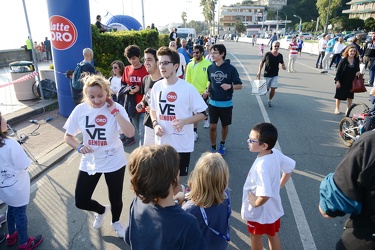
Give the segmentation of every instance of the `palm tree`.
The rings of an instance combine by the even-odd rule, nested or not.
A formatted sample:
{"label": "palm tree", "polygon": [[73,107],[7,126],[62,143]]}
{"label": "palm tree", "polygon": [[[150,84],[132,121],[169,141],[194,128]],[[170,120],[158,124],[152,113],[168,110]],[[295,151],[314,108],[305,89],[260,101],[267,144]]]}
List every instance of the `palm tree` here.
{"label": "palm tree", "polygon": [[201,0],[200,5],[202,8],[203,6],[203,12],[202,12],[205,18],[205,21],[209,22],[212,28],[215,18],[215,7],[217,3],[217,0]]}
{"label": "palm tree", "polygon": [[183,26],[186,27],[187,14],[184,10],[181,14],[182,22],[183,22]]}

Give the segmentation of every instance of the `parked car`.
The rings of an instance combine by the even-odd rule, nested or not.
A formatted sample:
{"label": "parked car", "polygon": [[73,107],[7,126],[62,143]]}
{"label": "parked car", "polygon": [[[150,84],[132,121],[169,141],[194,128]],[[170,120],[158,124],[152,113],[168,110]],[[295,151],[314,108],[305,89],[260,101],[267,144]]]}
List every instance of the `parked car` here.
{"label": "parked car", "polygon": [[356,33],[354,37],[354,35],[350,37],[345,41],[349,42],[353,42],[351,41],[356,37],[357,39],[361,39],[361,42],[365,42],[367,37],[367,33],[357,33],[357,35]]}
{"label": "parked car", "polygon": [[292,41],[292,37],[294,37],[292,35],[288,35],[284,37],[279,41],[284,42],[282,41],[288,42]]}
{"label": "parked car", "polygon": [[347,34],[343,36],[344,41],[346,41],[350,38],[353,37],[354,38],[355,33],[349,33],[351,34]]}
{"label": "parked car", "polygon": [[311,40],[313,37],[313,35],[308,33],[303,33],[299,36],[303,36],[303,39],[306,40]]}

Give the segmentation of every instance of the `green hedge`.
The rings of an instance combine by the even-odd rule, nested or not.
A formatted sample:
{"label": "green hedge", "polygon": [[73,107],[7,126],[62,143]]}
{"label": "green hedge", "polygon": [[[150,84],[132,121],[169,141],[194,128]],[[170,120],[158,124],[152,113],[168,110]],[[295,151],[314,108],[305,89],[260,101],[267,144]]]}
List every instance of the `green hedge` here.
{"label": "green hedge", "polygon": [[110,64],[115,60],[120,60],[126,65],[130,65],[127,59],[124,55],[124,51],[127,46],[133,44],[139,46],[142,52],[141,57],[143,57],[143,52],[146,48],[151,47],[157,49],[162,46],[168,46],[169,42],[169,38],[168,35],[159,34],[156,30],[128,31],[120,31],[100,33],[98,28],[94,25],[92,25],[92,43],[94,55],[95,68],[99,71],[105,76],[109,76],[111,71]]}

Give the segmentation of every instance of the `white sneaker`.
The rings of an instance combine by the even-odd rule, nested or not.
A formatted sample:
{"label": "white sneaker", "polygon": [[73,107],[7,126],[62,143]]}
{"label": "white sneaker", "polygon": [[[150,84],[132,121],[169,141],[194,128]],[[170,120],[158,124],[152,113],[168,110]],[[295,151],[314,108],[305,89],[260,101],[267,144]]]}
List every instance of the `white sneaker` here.
{"label": "white sneaker", "polygon": [[116,231],[118,237],[120,238],[124,238],[125,231],[123,226],[121,225],[120,221],[118,221],[113,223],[112,224],[112,229]]}
{"label": "white sneaker", "polygon": [[102,214],[95,214],[95,217],[93,225],[94,228],[98,229],[102,226],[104,221],[104,217],[109,213],[111,209],[109,205],[105,205],[105,212]]}
{"label": "white sneaker", "polygon": [[194,132],[194,141],[196,142],[198,140],[198,136],[197,132]]}
{"label": "white sneaker", "polygon": [[209,118],[207,118],[204,122],[204,128],[209,128],[210,127]]}

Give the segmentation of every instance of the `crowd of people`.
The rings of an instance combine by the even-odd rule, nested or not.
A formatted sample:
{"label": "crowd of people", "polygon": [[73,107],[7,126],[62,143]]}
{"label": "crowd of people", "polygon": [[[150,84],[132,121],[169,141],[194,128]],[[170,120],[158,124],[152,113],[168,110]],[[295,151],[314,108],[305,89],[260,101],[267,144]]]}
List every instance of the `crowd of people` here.
{"label": "crowd of people", "polygon": [[25,48],[29,55],[30,61],[33,61],[33,57],[32,50],[34,49],[37,63],[38,62],[47,61],[52,61],[52,52],[51,41],[47,38],[49,37],[45,37],[45,40],[39,43],[35,41],[32,45],[31,40],[29,36],[26,41],[26,43]]}
{"label": "crowd of people", "polygon": [[[101,228],[107,217],[111,214],[111,225],[116,234],[134,249],[192,249],[227,249],[230,238],[231,197],[228,186],[229,169],[224,157],[227,150],[226,140],[232,120],[234,90],[242,90],[242,82],[237,70],[226,57],[227,53],[226,47],[215,40],[203,41],[200,36],[190,48],[189,39],[182,39],[179,49],[177,30],[172,30],[168,47],[148,48],[143,51],[135,44],[125,47],[124,54],[130,65],[126,66],[118,59],[111,63],[112,75],[108,80],[92,67],[93,51],[88,47],[83,50],[83,61],[78,64],[80,89],[72,87],[72,95],[76,106],[65,123],[65,142],[82,155],[75,190],[75,204],[77,208],[95,213],[93,224],[94,229]],[[270,249],[281,249],[281,242],[279,238],[280,220],[284,213],[279,191],[289,180],[296,165],[295,161],[274,148],[278,138],[277,128],[270,123],[255,124],[251,129],[247,142],[248,150],[258,155],[250,168],[243,186],[241,217],[246,222],[252,249],[263,249],[262,237],[266,235]],[[367,238],[373,224],[365,219],[372,216],[373,204],[367,200],[373,199],[373,168],[371,155],[364,162],[358,158],[357,151],[368,151],[375,137],[374,131],[354,145],[335,174],[329,176],[322,182],[320,208],[322,215],[328,217],[353,213],[347,225],[351,230],[346,230],[339,244],[343,249],[356,243],[366,250],[375,245]],[[1,124],[0,139],[0,150],[7,150],[12,153],[0,155],[8,171],[21,180],[18,185],[26,188],[21,197],[9,196],[7,187],[0,189],[0,197],[8,206],[8,234],[0,237],[9,245],[15,244],[19,236],[20,249],[31,249],[38,246],[43,240],[42,236],[31,237],[27,236],[26,208],[29,198],[30,179],[24,176],[30,162],[19,158],[18,152],[23,149],[4,134],[6,124],[0,113]],[[269,94],[267,104],[270,108],[278,86],[279,66],[291,73],[295,72],[294,65],[303,45],[295,36],[289,46],[289,62],[287,67],[279,50],[281,44],[277,39],[270,43],[270,50],[263,55],[257,73],[258,80],[264,67],[264,76]],[[339,112],[340,100],[346,100],[351,104],[350,80],[359,74],[359,50],[353,45],[345,48],[337,68],[336,79],[336,108],[335,113]],[[198,124],[204,120],[203,127],[209,129],[210,144],[207,152],[202,154],[189,175],[190,160],[198,134]],[[130,206],[130,213],[125,225],[119,220],[123,206],[122,197],[124,178],[126,167],[131,175],[131,186],[135,196]],[[103,174],[108,188],[109,205],[101,204],[92,198],[95,187]],[[316,65],[321,64],[324,70],[329,66],[327,55],[338,54],[334,43],[329,43],[326,36],[325,51],[321,51]],[[370,174],[358,182],[351,181],[348,189],[345,185],[354,172],[357,176],[362,171]],[[138,139],[138,145],[127,160],[123,147],[133,145]],[[336,200],[345,200],[345,204],[332,201],[332,192],[338,189],[342,192]],[[217,148],[217,123],[221,122],[221,137]],[[359,232],[366,240],[357,240],[356,227],[366,227]],[[181,184],[181,176],[188,176],[188,189]],[[67,72],[67,76],[74,81],[76,70]],[[76,140],[77,133],[83,133],[82,141]],[[349,162],[353,162],[348,171],[343,168]],[[373,67],[371,59],[367,54],[369,67]],[[365,52],[372,47],[368,44]]]}

